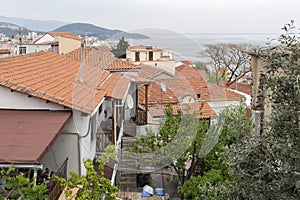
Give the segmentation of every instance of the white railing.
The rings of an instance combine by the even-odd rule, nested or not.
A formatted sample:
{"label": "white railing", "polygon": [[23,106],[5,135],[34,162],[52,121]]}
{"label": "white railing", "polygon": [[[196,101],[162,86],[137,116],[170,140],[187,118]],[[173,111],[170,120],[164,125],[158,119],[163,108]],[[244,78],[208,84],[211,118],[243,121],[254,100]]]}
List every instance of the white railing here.
{"label": "white railing", "polygon": [[122,121],[119,133],[118,139],[115,145],[116,147],[117,153],[118,153],[117,157],[117,161],[114,166],[113,172],[111,180],[111,184],[114,185],[115,185],[115,179],[117,171],[118,165],[119,161],[120,163],[121,157],[121,147],[123,134],[124,120],[122,120]]}

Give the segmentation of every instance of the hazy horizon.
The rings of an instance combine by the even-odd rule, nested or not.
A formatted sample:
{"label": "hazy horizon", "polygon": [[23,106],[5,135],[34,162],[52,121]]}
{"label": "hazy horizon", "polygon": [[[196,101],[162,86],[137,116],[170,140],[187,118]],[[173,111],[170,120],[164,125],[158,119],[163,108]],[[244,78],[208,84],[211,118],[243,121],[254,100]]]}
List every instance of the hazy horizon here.
{"label": "hazy horizon", "polygon": [[30,19],[63,21],[72,23],[76,22],[89,23],[110,29],[118,29],[126,31],[131,31],[143,28],[152,28],[165,29],[183,33],[280,33],[282,26],[292,20],[300,23],[300,13],[298,9],[300,6],[300,1],[294,0],[288,0],[284,1],[276,0],[228,0],[224,1],[216,0],[188,0],[184,1],[178,0],[169,1],[165,0],[152,0],[152,2],[136,0],[126,0],[122,1],[118,0],[105,0],[101,1],[95,0],[53,0],[50,2],[42,2],[35,0],[22,1],[18,0],[2,1],[1,4],[2,9],[0,15],[12,17],[18,17]]}

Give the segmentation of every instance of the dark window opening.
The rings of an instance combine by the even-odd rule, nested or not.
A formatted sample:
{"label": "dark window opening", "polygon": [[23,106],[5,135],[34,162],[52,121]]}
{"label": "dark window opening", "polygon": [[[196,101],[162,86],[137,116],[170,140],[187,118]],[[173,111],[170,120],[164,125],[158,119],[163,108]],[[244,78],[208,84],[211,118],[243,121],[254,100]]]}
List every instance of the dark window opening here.
{"label": "dark window opening", "polygon": [[26,47],[19,47],[19,54],[26,54]]}
{"label": "dark window opening", "polygon": [[153,52],[149,52],[149,61],[153,61]]}
{"label": "dark window opening", "polygon": [[200,99],[201,98],[201,94],[197,94],[197,98]]}
{"label": "dark window opening", "polygon": [[135,52],[135,61],[140,61],[140,52]]}

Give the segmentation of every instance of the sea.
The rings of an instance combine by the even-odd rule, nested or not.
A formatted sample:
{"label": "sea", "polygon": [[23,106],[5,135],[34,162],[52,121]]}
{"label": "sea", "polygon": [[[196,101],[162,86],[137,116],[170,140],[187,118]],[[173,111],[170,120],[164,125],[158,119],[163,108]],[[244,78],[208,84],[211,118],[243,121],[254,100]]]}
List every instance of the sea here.
{"label": "sea", "polygon": [[265,46],[269,43],[275,44],[277,40],[280,35],[279,33],[186,33],[182,34],[171,31],[160,31],[147,30],[147,31],[138,32],[149,37],[148,39],[129,39],[129,43],[132,45],[148,45],[163,49],[170,50],[174,51],[174,56],[176,60],[188,60],[196,62],[199,61],[205,61],[205,58],[200,54],[206,49],[206,45],[213,44],[223,43],[230,44],[244,44],[244,43],[252,45],[253,47],[260,48]]}

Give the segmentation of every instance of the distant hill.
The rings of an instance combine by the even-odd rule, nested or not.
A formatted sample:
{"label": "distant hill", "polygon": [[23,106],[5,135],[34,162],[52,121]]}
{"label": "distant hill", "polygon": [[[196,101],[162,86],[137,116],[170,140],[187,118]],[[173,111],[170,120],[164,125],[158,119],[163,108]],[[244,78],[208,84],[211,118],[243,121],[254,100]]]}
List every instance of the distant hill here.
{"label": "distant hill", "polygon": [[[24,27],[23,27],[13,24],[4,22],[0,22],[0,33],[6,34],[5,35],[10,37],[18,35],[20,32],[23,35],[27,35],[29,31],[30,32],[32,31],[28,29]],[[42,32],[38,32],[38,34],[44,33]]]}
{"label": "distant hill", "polygon": [[0,14],[0,22],[4,22],[19,25],[17,26],[25,27],[28,29],[32,30],[39,31],[47,32],[52,30],[69,23],[70,22],[66,22],[51,20],[43,20],[27,19],[23,18],[11,17],[1,16]]}
{"label": "distant hill", "polygon": [[68,24],[58,28],[53,31],[56,32],[71,32],[82,37],[86,36],[85,35],[89,36],[93,36],[97,37],[101,40],[105,40],[110,38],[114,39],[118,39],[122,37],[123,36],[126,38],[140,39],[149,38],[146,36],[141,34],[133,33],[129,33],[119,30],[114,30],[108,29],[101,27],[96,26],[92,24],[84,23],[71,23],[73,24]]}

